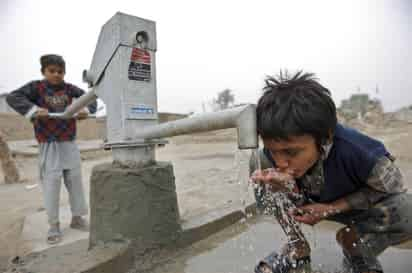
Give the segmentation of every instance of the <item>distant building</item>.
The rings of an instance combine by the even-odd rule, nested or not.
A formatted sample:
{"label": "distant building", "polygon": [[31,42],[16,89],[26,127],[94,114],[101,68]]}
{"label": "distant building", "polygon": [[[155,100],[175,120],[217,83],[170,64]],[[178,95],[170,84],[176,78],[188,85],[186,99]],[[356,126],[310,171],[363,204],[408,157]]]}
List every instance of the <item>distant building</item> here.
{"label": "distant building", "polygon": [[337,112],[339,121],[345,124],[345,123],[351,126],[356,126],[350,122],[358,121],[356,122],[362,122],[366,124],[379,126],[382,124],[384,117],[384,111],[380,100],[376,98],[371,100],[368,94],[361,93],[359,94],[353,94],[349,99],[343,100],[340,107]]}
{"label": "distant building", "polygon": [[8,93],[1,93],[0,96],[0,113],[17,113],[7,104],[6,100],[6,96],[7,98]]}
{"label": "distant building", "polygon": [[362,116],[367,112],[370,99],[368,94],[353,94],[350,98],[342,101],[340,109],[342,113],[342,114],[346,115],[355,116],[355,117],[359,115],[359,114]]}

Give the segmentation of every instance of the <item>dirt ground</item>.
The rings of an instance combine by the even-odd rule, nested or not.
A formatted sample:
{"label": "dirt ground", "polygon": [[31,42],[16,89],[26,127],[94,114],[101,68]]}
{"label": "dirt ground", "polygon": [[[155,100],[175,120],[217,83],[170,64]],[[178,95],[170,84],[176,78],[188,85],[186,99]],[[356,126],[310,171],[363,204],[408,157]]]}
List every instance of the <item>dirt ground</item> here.
{"label": "dirt ground", "polygon": [[[170,139],[170,144],[157,150],[157,159],[163,161],[173,161],[180,213],[183,219],[202,213],[210,209],[222,206],[226,204],[240,201],[244,192],[244,185],[238,183],[238,167],[234,162],[237,155],[236,134],[235,130],[224,130],[215,132],[177,137]],[[23,184],[6,185],[2,183],[2,173],[0,169],[0,272],[2,264],[6,263],[8,259],[17,253],[16,242],[19,238],[25,216],[43,209],[40,186],[32,189],[27,189],[28,186],[38,183],[37,158],[27,157],[17,157],[18,168],[27,182]],[[412,147],[411,143],[412,124],[402,123],[395,126],[382,128],[362,128],[368,133],[385,142],[391,153],[398,158],[398,164],[404,173],[406,186],[412,190]],[[111,161],[110,157],[105,157],[83,161],[83,182],[88,193],[88,182],[93,166],[98,164]],[[68,205],[68,201],[66,191],[62,189],[61,206]],[[242,156],[248,156],[244,152]]]}

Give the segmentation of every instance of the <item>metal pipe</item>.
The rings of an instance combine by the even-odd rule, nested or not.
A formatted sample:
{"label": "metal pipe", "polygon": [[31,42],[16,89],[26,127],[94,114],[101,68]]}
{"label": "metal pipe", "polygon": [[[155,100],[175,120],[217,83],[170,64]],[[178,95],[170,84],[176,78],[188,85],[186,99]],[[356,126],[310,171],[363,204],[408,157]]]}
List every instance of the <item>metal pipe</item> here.
{"label": "metal pipe", "polygon": [[237,107],[217,112],[203,114],[198,116],[183,119],[166,123],[144,127],[138,131],[134,137],[138,139],[144,139],[161,138],[193,133],[217,130],[231,128],[237,128],[238,140],[238,145],[239,149],[249,149],[258,147],[258,142],[256,126],[256,109],[254,105],[250,104],[249,105]]}
{"label": "metal pipe", "polygon": [[[62,113],[48,113],[48,117],[52,119],[68,119],[75,118],[77,117],[77,113],[74,115],[70,117],[68,117]],[[98,117],[94,114],[88,114],[87,119],[94,119]]]}
{"label": "metal pipe", "polygon": [[97,99],[97,96],[92,88],[87,93],[83,95],[78,99],[67,107],[64,112],[60,113],[49,113],[49,117],[51,118],[68,119],[73,118],[77,112],[78,112],[92,102]]}

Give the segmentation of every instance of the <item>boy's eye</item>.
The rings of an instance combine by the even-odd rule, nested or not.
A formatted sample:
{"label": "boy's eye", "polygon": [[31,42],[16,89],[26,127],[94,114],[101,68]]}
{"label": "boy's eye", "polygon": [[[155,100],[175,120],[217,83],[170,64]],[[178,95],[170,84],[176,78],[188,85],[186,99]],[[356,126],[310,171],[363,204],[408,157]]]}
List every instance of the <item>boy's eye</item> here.
{"label": "boy's eye", "polygon": [[300,150],[294,149],[287,149],[283,151],[285,152],[284,153],[288,156],[292,156],[291,157],[298,155],[299,151]]}
{"label": "boy's eye", "polygon": [[63,70],[56,70],[52,69],[50,70],[49,70],[51,74],[58,73],[58,74],[62,74],[63,72]]}

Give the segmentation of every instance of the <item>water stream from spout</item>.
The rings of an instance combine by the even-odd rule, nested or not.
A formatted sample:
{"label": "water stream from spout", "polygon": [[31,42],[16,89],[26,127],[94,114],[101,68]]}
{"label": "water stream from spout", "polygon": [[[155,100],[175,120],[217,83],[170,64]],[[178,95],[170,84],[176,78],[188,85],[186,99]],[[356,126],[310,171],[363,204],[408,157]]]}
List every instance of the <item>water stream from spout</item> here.
{"label": "water stream from spout", "polygon": [[249,165],[250,151],[246,150],[237,150],[235,153],[235,157],[234,161],[235,167],[235,180],[239,186],[240,196],[240,207],[244,214],[248,217],[247,206],[249,205],[248,202],[250,199],[250,194],[249,171]]}

